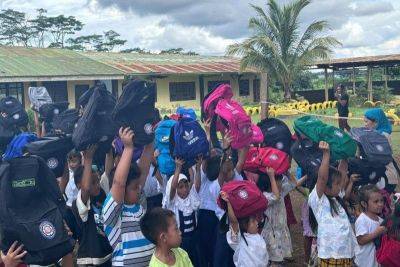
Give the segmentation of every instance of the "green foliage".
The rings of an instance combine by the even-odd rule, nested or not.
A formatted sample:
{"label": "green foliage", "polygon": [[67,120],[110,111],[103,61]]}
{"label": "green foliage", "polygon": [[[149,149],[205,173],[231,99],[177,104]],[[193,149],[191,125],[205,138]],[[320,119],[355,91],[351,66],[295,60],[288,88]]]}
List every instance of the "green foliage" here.
{"label": "green foliage", "polygon": [[33,132],[35,131],[34,115],[34,111],[32,109],[28,109],[27,111],[28,117],[28,129]]}
{"label": "green foliage", "polygon": [[21,12],[11,9],[1,10],[0,15],[0,42],[1,42],[7,45],[21,45],[26,46],[30,45],[34,32],[26,19],[25,13]]}
{"label": "green foliage", "polygon": [[159,53],[162,54],[172,54],[189,55],[191,56],[198,55],[197,53],[192,51],[184,52],[184,49],[182,48],[170,48],[172,49],[163,50]]}
{"label": "green foliage", "polygon": [[269,10],[265,11],[260,7],[252,5],[257,15],[249,20],[249,27],[253,35],[241,43],[234,44],[228,47],[227,54],[241,56],[241,67],[243,70],[249,67],[253,67],[266,72],[281,84],[285,92],[285,98],[290,100],[290,94],[295,77],[309,65],[317,60],[327,58],[332,52],[332,48],[340,44],[334,37],[322,35],[329,27],[326,21],[315,21],[306,27],[304,32],[300,31],[300,23],[299,19],[301,11],[310,4],[311,0],[296,0],[284,6],[279,6],[276,0],[269,0],[267,5]]}
{"label": "green foliage", "polygon": [[135,47],[137,48],[130,48],[119,51],[121,53],[133,53],[146,54],[150,54],[150,51],[146,51],[146,50],[139,47]]}

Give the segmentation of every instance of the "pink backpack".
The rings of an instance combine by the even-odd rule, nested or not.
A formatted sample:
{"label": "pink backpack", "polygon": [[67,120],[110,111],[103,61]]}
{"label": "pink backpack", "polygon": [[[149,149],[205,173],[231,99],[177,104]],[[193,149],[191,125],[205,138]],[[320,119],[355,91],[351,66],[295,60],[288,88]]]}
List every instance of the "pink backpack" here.
{"label": "pink backpack", "polygon": [[[206,95],[202,103],[201,117],[202,121],[204,121],[208,119],[213,117],[215,113],[215,109],[220,99],[230,99],[233,97],[233,93],[230,85],[228,84],[221,84]],[[221,123],[222,122],[217,122],[217,129],[218,131],[222,131],[223,127]]]}
{"label": "pink backpack", "polygon": [[252,123],[251,127],[253,135],[252,138],[252,143],[255,144],[259,144],[263,142],[264,140],[264,136],[261,130],[257,125],[253,124]]}
{"label": "pink backpack", "polygon": [[[233,149],[239,149],[244,147],[248,145],[252,142],[253,134],[252,126],[250,117],[246,114],[244,110],[240,104],[234,100],[221,99],[218,103],[215,110],[215,114],[218,115],[225,128],[230,129],[233,139],[231,145]],[[220,130],[217,126],[217,130]]]}
{"label": "pink backpack", "polygon": [[266,171],[266,167],[270,167],[274,169],[277,174],[282,174],[286,172],[290,167],[290,163],[288,155],[284,152],[280,150],[274,148],[266,147],[261,148],[255,147],[251,147],[248,152],[246,158],[243,168],[243,170],[251,172],[257,172],[259,171],[265,173]]}

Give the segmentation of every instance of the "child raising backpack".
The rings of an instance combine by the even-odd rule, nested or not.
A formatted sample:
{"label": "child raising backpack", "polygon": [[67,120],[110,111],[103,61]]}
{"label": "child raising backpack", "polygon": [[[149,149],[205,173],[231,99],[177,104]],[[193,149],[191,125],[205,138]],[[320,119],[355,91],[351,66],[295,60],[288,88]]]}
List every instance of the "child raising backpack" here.
{"label": "child raising backpack", "polygon": [[[234,189],[229,192],[221,191],[220,198],[225,202],[229,221],[230,228],[226,235],[227,242],[234,251],[233,260],[236,267],[247,266],[263,267],[268,266],[269,258],[265,242],[262,237],[258,232],[260,222],[262,218],[262,213],[267,206],[267,200],[253,183],[248,181],[244,181],[240,182],[231,182],[224,187],[223,190]],[[233,204],[237,210],[234,210]]]}

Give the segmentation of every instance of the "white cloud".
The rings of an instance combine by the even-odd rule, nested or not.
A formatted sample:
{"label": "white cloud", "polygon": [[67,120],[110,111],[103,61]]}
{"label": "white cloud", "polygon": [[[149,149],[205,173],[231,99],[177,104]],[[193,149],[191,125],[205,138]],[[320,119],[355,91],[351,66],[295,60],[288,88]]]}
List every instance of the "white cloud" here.
{"label": "white cloud", "polygon": [[[84,28],[79,35],[96,33],[100,34],[104,31],[112,29],[120,33],[124,39],[128,40],[126,47],[139,47],[156,51],[169,48],[178,47],[204,54],[223,55],[227,45],[243,39],[249,34],[247,28],[248,18],[254,14],[249,5],[249,0],[201,0],[121,0],[117,1],[91,0],[0,0],[0,9],[11,8],[26,12],[31,17],[35,16],[36,9],[41,8],[47,9],[49,15],[55,15],[62,14],[75,16],[85,24]],[[343,43],[342,47],[335,50],[335,57],[371,55],[389,53],[400,53],[400,41],[398,36],[400,31],[400,1],[352,0],[314,0],[310,6],[305,9],[302,18],[303,25],[320,18],[326,20],[332,25],[333,30],[331,34],[339,39]],[[265,7],[266,0],[251,0],[250,2]],[[290,0],[278,0],[280,4],[290,2]],[[160,5],[149,5],[154,2]]]}

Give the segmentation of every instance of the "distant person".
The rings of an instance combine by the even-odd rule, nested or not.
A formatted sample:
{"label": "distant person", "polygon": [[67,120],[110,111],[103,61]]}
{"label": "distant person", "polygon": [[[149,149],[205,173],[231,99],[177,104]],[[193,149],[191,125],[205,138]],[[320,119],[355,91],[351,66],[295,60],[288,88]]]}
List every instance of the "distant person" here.
{"label": "distant person", "polygon": [[350,126],[348,125],[347,118],[349,114],[349,96],[346,92],[345,88],[341,83],[336,89],[335,96],[337,99],[337,106],[339,118],[338,121],[339,127],[343,130],[351,131],[350,130]]}

